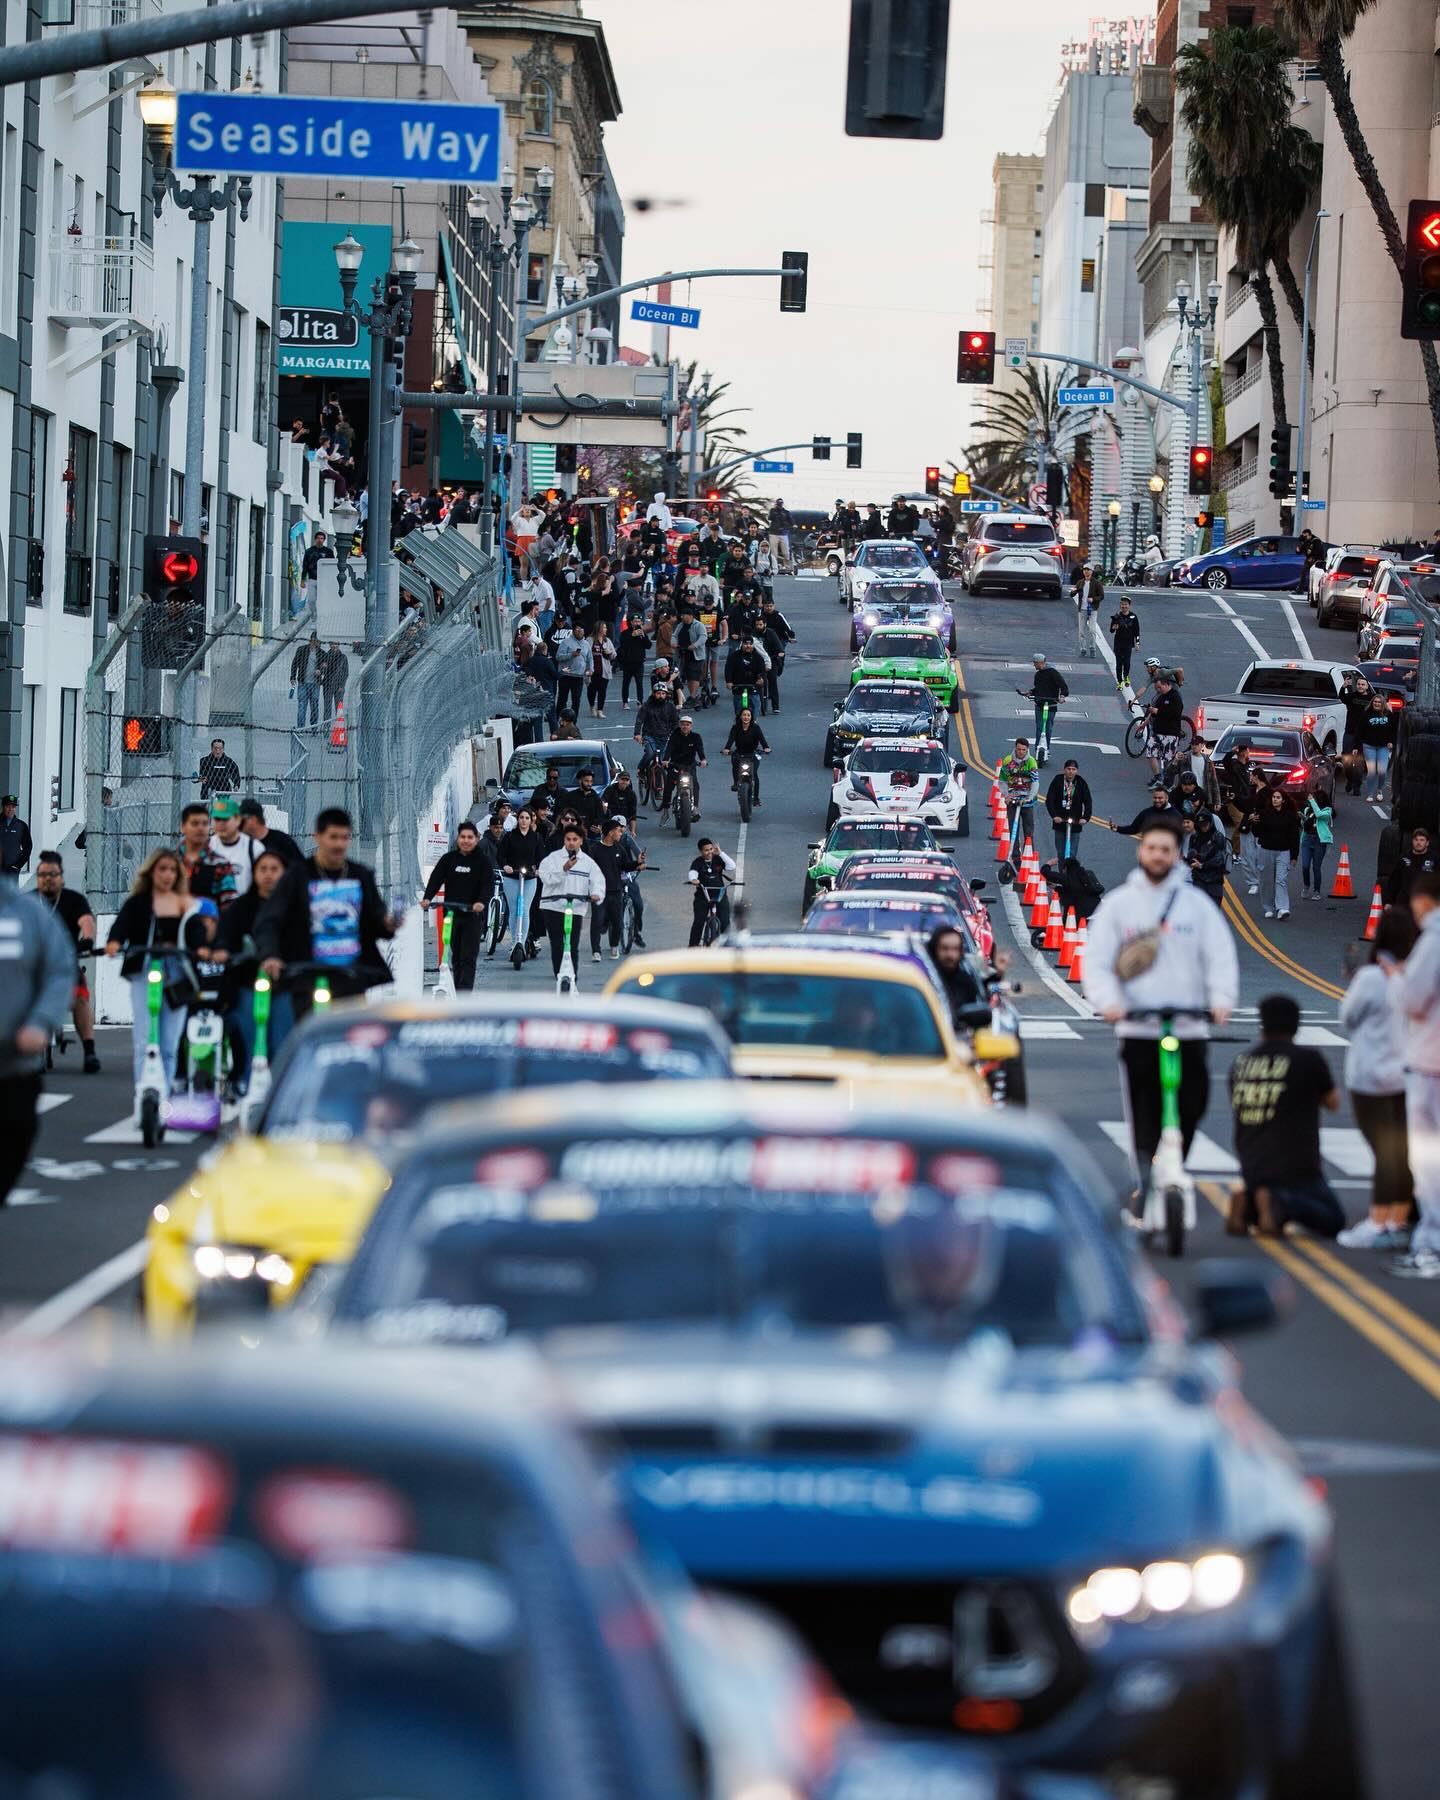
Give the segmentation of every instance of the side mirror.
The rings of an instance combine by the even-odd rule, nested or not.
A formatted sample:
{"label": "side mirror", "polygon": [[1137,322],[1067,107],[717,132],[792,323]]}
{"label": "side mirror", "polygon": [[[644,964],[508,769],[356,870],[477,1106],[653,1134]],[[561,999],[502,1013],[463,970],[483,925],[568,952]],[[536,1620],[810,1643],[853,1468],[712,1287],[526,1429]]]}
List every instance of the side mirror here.
{"label": "side mirror", "polygon": [[988,1003],[978,1002],[958,1008],[957,1023],[965,1029],[970,1031],[979,1032],[988,1030],[991,1022],[991,1009]]}
{"label": "side mirror", "polygon": [[958,775],[967,772],[967,766],[963,760],[956,758],[953,763],[953,772]]}
{"label": "side mirror", "polygon": [[498,790],[499,784],[494,777],[485,779],[484,786],[486,790]]}
{"label": "side mirror", "polygon": [[1193,1288],[1200,1337],[1209,1338],[1226,1337],[1272,1328],[1293,1313],[1297,1299],[1294,1285],[1286,1276],[1239,1261],[1211,1260],[1195,1266]]}
{"label": "side mirror", "polygon": [[821,843],[818,841],[807,844],[807,849],[812,850],[817,850],[821,848]]}
{"label": "side mirror", "polygon": [[[1019,1038],[1013,1034],[987,1029],[975,1030],[972,1040],[972,1050],[976,1059],[983,1062],[996,1062],[1017,1059],[1021,1054],[1021,1046]],[[988,1005],[985,1009],[988,1017],[989,1011]]]}
{"label": "side mirror", "polygon": [[985,878],[971,879],[968,884],[973,894],[979,894],[986,888],[987,884]]}

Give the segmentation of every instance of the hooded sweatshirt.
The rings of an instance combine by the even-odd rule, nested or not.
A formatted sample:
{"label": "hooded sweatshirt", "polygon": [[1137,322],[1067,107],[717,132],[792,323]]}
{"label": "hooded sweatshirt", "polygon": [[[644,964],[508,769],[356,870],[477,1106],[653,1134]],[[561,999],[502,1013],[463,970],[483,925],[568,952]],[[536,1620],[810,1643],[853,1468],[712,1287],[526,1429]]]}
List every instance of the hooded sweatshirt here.
{"label": "hooded sweatshirt", "polygon": [[[1192,885],[1183,863],[1156,885],[1138,868],[1105,896],[1090,921],[1083,973],[1083,994],[1098,1011],[1114,1005],[1137,1010],[1170,1004],[1177,1007],[1234,1010],[1239,986],[1238,959],[1229,926],[1216,904]],[[1114,963],[1121,948],[1142,933],[1160,928],[1158,955],[1148,971],[1125,983],[1116,975]],[[1158,1039],[1162,1028],[1159,1019],[1120,1021],[1115,1028],[1121,1038]],[[1176,1036],[1187,1039],[1206,1038],[1209,1026],[1201,1019],[1182,1018],[1175,1021]]]}

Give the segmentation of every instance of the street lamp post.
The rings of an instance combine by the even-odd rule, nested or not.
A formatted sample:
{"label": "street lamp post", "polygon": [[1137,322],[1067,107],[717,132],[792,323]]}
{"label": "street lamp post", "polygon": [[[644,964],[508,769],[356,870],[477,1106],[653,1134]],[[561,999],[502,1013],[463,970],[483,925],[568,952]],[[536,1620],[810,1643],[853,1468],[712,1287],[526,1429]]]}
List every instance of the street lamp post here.
{"label": "street lamp post", "polygon": [[194,226],[192,261],[186,427],[186,460],[181,528],[188,537],[201,535],[205,411],[210,225],[217,214],[237,205],[241,220],[247,219],[253,188],[249,175],[232,175],[218,191],[210,174],[198,174],[188,189],[179,183],[171,167],[178,105],[176,91],[158,77],[141,88],[137,101],[152,161],[152,200],[157,217],[168,195],[187,213]]}
{"label": "street lamp post", "polygon": [[[486,380],[492,393],[497,390],[497,373],[500,356],[500,281],[507,259],[519,272],[518,281],[523,283],[529,225],[537,210],[526,194],[514,199],[515,170],[508,166],[502,170],[500,190],[502,210],[501,226],[491,231],[487,252],[490,295],[486,347]],[[480,523],[482,548],[490,552],[494,542],[495,415],[492,409],[485,413],[482,464],[483,501]],[[474,226],[485,216],[485,202],[473,192],[467,201],[467,212]],[[504,225],[514,226],[512,243],[507,247],[502,234]],[[517,290],[517,319],[520,303]]]}
{"label": "street lamp post", "polygon": [[1119,521],[1122,510],[1120,499],[1112,499],[1108,504],[1107,534],[1108,539],[1106,575],[1113,581],[1117,575]]}
{"label": "street lamp post", "polygon": [[1156,473],[1151,475],[1148,483],[1151,496],[1151,531],[1158,533],[1161,522],[1161,499],[1166,485],[1163,477]]}

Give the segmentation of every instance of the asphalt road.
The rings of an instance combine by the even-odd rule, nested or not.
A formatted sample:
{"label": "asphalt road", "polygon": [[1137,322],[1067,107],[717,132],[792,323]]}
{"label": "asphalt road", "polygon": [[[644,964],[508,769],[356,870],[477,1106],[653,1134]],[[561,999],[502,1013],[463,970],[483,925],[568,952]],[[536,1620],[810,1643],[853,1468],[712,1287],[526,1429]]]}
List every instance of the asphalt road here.
{"label": "asphalt road", "polygon": [[[1390,1800],[1431,1795],[1440,1758],[1440,1713],[1427,1704],[1440,1597],[1433,1570],[1440,1557],[1440,1286],[1390,1281],[1380,1259],[1297,1239],[1271,1247],[1225,1239],[1214,1207],[1205,1206],[1194,1253],[1270,1258],[1294,1279],[1297,1313],[1281,1331],[1241,1343],[1249,1399],[1326,1486],[1339,1522],[1339,1578],[1375,1776],[1373,1793]],[[51,1078],[41,1138],[18,1204],[0,1215],[0,1304],[21,1330],[55,1329],[101,1302],[125,1312],[133,1302],[136,1249],[149,1209],[181,1181],[203,1146],[174,1142],[147,1154],[129,1129],[128,1034],[102,1033],[103,1074],[84,1078],[73,1058]],[[777,597],[801,635],[788,661],[781,716],[764,721],[775,753],[763,763],[763,805],[748,828],[740,827],[721,746],[731,718],[728,704],[698,718],[710,754],[699,826],[740,860],[753,925],[771,928],[798,924],[806,845],[821,833],[829,784],[819,760],[825,726],[848,681],[848,620],[827,580],[780,582]],[[963,696],[958,748],[969,763],[975,834],[956,847],[964,870],[993,877],[994,846],[982,828],[990,766],[1031,718],[1031,707],[1013,691],[1028,684],[1030,651],[1042,648],[1069,679],[1073,696],[1054,729],[1056,754],[1078,756],[1101,816],[1128,819],[1144,803],[1146,768],[1120,749],[1127,718],[1106,665],[1077,660],[1070,607],[1031,600],[969,599],[957,593]],[[1381,819],[1375,809],[1341,798],[1335,838],[1350,849],[1357,899],[1300,905],[1284,926],[1267,921],[1242,889],[1226,901],[1241,946],[1241,1012],[1212,1052],[1215,1097],[1192,1159],[1207,1199],[1218,1199],[1232,1163],[1223,1073],[1254,1029],[1258,999],[1277,988],[1293,992],[1305,1008],[1306,1032],[1340,1070],[1344,1041],[1336,1020],[1347,948],[1362,932]],[[1120,1186],[1129,1187],[1110,1034],[1012,929],[1012,914],[995,905],[999,941],[1014,945],[1033,1102],[1060,1115]],[[1141,651],[1184,665],[1186,701],[1230,691],[1253,655],[1352,655],[1349,635],[1318,630],[1304,604],[1289,597],[1140,590],[1134,599],[1142,620]],[[648,944],[661,948],[686,941],[691,910],[683,879],[695,846],[651,824],[642,827],[653,867],[646,879]],[[1346,1111],[1324,1139],[1328,1169],[1353,1218],[1364,1212],[1368,1160]],[[1133,841],[1096,828],[1084,838],[1083,858],[1110,887],[1133,865]],[[503,989],[550,985],[544,958],[515,973],[502,961],[481,967],[481,985]],[[636,750],[613,688],[609,719],[593,723],[633,765]],[[599,986],[610,967],[588,962],[580,984]],[[1167,1269],[1183,1292],[1184,1266]]]}

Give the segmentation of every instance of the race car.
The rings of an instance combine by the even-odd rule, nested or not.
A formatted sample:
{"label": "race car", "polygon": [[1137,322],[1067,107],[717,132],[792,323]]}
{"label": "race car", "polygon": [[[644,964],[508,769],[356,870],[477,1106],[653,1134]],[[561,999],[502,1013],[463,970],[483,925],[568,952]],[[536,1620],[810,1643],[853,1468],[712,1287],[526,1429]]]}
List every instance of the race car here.
{"label": "race car", "polygon": [[895,890],[944,896],[956,905],[980,953],[987,958],[993,957],[995,938],[988,908],[979,896],[986,884],[983,879],[970,880],[963,875],[950,856],[942,851],[931,852],[882,850],[858,854],[847,861],[834,882],[833,892],[838,896],[872,889]]}
{"label": "race car", "polygon": [[848,858],[865,851],[909,849],[939,851],[939,846],[929,825],[917,818],[840,818],[831,824],[824,840],[807,846],[811,853],[805,876],[802,917],[820,888],[831,886]]}
{"label": "race car", "polygon": [[840,572],[839,587],[841,602],[852,606],[864,598],[872,584],[896,580],[924,583],[938,598],[941,590],[939,580],[921,548],[910,539],[875,539],[860,542]]}
{"label": "race car", "polygon": [[937,630],[903,625],[876,626],[853,663],[851,677],[852,685],[876,676],[921,681],[935,694],[949,713],[956,713],[959,703],[959,684],[958,671]]}
{"label": "race car", "polygon": [[850,647],[853,652],[861,648],[872,630],[883,624],[905,624],[938,630],[952,653],[957,648],[953,610],[940,585],[907,576],[904,580],[886,580],[872,583],[863,597],[854,604]]}
{"label": "race car", "polygon": [[935,831],[969,836],[964,763],[951,759],[938,739],[908,740],[881,737],[864,739],[853,751],[834,782],[826,820],[827,828],[841,817],[905,816],[922,818]]}
{"label": "race car", "polygon": [[836,707],[826,735],[822,760],[824,766],[834,770],[860,741],[867,737],[947,738],[949,725],[947,713],[923,682],[880,679],[867,679],[854,684]]}

